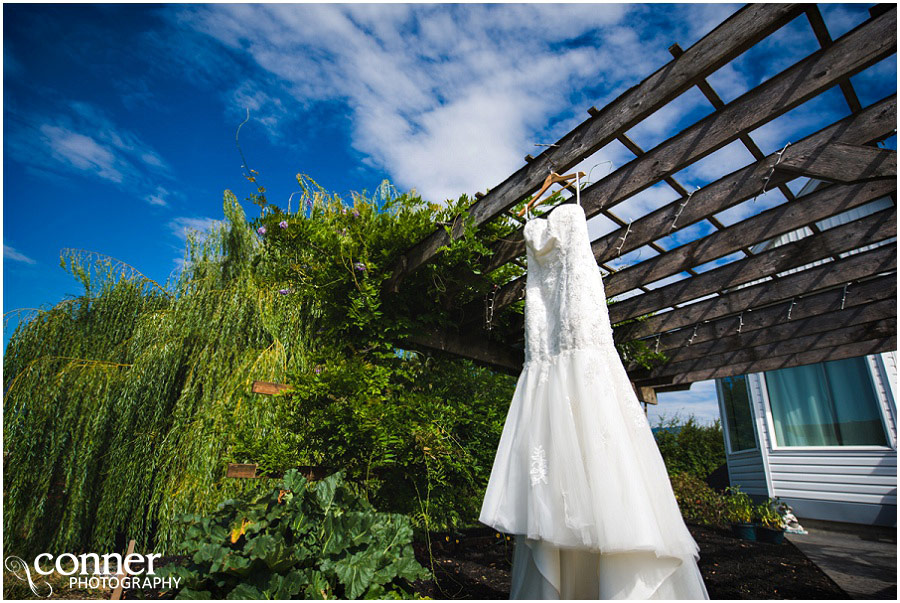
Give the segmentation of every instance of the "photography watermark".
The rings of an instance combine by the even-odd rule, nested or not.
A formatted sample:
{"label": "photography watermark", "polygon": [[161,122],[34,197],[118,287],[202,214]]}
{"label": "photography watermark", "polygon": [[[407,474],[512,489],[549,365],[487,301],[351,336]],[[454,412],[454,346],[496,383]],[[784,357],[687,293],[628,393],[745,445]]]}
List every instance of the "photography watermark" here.
{"label": "photography watermark", "polygon": [[36,556],[31,566],[19,556],[10,556],[5,559],[5,568],[19,579],[28,583],[30,589],[36,596],[51,597],[53,589],[47,580],[41,580],[42,576],[47,576],[55,572],[61,576],[68,577],[68,588],[114,589],[120,587],[124,589],[167,589],[178,588],[180,577],[156,577],[154,564],[161,555],[156,553],[146,555],[133,553],[123,556],[118,553],[100,555],[96,553],[84,553],[79,555],[64,553],[55,557],[49,553],[42,553]]}

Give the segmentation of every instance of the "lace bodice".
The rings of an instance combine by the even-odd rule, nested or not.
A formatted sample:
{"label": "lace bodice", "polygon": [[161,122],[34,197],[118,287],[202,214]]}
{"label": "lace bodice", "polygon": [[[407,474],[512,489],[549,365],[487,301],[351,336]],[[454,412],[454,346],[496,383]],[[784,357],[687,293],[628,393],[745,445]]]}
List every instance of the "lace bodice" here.
{"label": "lace bodice", "polygon": [[546,219],[531,219],[524,227],[528,267],[525,312],[525,363],[551,358],[563,352],[584,349],[612,349],[612,334],[601,275],[592,252],[583,208],[574,204],[564,204],[554,209]]}

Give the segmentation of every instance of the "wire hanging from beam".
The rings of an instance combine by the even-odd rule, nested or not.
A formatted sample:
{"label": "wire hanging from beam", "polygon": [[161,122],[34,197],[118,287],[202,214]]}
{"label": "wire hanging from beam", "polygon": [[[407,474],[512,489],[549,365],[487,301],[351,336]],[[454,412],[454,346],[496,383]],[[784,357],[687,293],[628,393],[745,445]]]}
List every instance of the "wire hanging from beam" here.
{"label": "wire hanging from beam", "polygon": [[777,158],[775,162],[768,172],[764,179],[762,190],[754,196],[753,203],[755,203],[759,195],[764,194],[772,176],[777,166],[780,162],[785,151],[790,146],[791,142],[788,142],[785,146],[781,151],[777,153]]}

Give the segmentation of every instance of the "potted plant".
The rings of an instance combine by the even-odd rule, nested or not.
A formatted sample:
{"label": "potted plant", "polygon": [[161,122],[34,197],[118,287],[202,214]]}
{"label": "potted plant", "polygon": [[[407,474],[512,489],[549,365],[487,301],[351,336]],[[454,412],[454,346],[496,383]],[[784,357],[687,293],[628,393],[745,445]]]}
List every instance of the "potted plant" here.
{"label": "potted plant", "polygon": [[752,500],[748,494],[740,490],[740,486],[731,486],[726,488],[725,511],[725,519],[730,522],[733,533],[740,538],[748,540],[756,540],[756,527],[753,521],[753,505]]}
{"label": "potted plant", "polygon": [[760,541],[775,544],[782,544],[784,537],[785,527],[782,515],[775,508],[773,499],[767,499],[764,503],[760,503],[755,509],[755,514],[757,522],[757,539]]}

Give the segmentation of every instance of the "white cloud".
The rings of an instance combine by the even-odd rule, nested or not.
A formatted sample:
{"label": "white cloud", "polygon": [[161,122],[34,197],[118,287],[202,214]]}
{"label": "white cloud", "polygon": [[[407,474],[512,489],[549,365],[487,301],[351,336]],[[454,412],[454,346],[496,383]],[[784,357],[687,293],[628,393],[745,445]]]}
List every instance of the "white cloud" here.
{"label": "white cloud", "polygon": [[210,229],[222,222],[213,218],[199,217],[176,217],[168,223],[169,230],[177,237],[182,240],[187,240],[188,236],[191,231],[195,231],[201,235],[205,235]]}
{"label": "white cloud", "polygon": [[12,247],[4,243],[3,252],[4,259],[21,262],[28,264],[37,264],[36,260],[29,257],[16,250]]}
{"label": "white cloud", "polygon": [[666,392],[658,394],[658,405],[650,405],[648,411],[649,419],[652,426],[657,424],[659,417],[664,416],[670,418],[676,416],[685,421],[692,414],[699,423],[710,424],[716,419],[720,419],[714,380],[708,380],[692,384],[690,390],[678,392]]}
{"label": "white cloud", "polygon": [[[370,158],[370,163],[387,170],[400,188],[417,188],[429,199],[440,200],[493,187],[522,165],[525,154],[534,152],[533,142],[550,142],[587,116],[580,107],[575,117],[555,117],[561,107],[571,107],[570,98],[583,96],[585,87],[608,84],[610,92],[649,74],[656,63],[655,58],[632,50],[643,36],[620,23],[632,7],[625,5],[526,5],[351,5],[226,5],[179,7],[172,12],[174,21],[210,36],[234,50],[246,50],[266,74],[281,81],[282,91],[303,104],[336,100],[345,102],[351,111],[352,145]],[[274,90],[243,82],[229,93],[229,102],[257,109],[276,128],[289,113]],[[581,36],[591,37],[591,43],[573,43]]]}
{"label": "white cloud", "polygon": [[103,179],[118,183],[122,182],[124,178],[121,171],[116,167],[119,162],[113,152],[107,147],[99,143],[92,138],[61,127],[45,124],[39,127],[46,143],[55,158],[77,169],[92,172]]}
{"label": "white cloud", "polygon": [[145,201],[151,205],[158,206],[167,206],[168,202],[167,198],[172,194],[165,188],[159,185],[154,192],[145,197]]}
{"label": "white cloud", "polygon": [[30,112],[19,106],[11,108],[9,112],[17,116],[6,134],[5,149],[8,154],[23,164],[25,171],[34,174],[47,174],[57,179],[64,175],[86,175],[103,180],[130,192],[154,205],[162,205],[168,192],[157,184],[161,178],[172,180],[172,174],[168,165],[154,149],[133,133],[114,124],[105,113],[92,104],[80,102],[72,102],[51,116]]}

